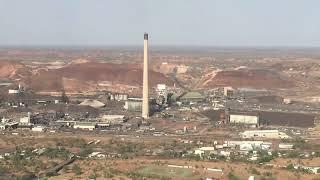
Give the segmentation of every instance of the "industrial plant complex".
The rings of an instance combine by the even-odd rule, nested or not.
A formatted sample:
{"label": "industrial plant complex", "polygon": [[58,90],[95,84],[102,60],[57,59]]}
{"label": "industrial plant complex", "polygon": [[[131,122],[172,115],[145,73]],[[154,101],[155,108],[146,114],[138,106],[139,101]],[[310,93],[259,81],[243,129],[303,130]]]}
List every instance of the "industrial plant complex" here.
{"label": "industrial plant complex", "polygon": [[[244,166],[246,171],[242,168],[242,177],[254,178],[258,177],[271,178],[275,176],[265,169],[271,168],[279,173],[304,172],[304,177],[317,177],[320,172],[320,164],[314,164],[311,159],[320,159],[319,103],[303,101],[295,96],[298,92],[287,93],[292,86],[291,82],[282,79],[276,79],[275,75],[263,70],[255,70],[239,66],[232,70],[216,70],[208,69],[207,59],[198,58],[199,64],[188,64],[188,55],[162,55],[152,49],[148,55],[149,35],[145,32],[143,53],[129,51],[116,56],[112,53],[105,56],[119,59],[126,57],[137,59],[135,63],[129,64],[109,63],[80,59],[70,62],[28,62],[13,64],[4,61],[1,71],[10,70],[5,74],[0,72],[0,94],[0,128],[2,139],[1,143],[8,145],[0,147],[0,158],[5,161],[0,165],[4,170],[16,162],[28,164],[24,159],[35,159],[42,165],[29,170],[26,166],[14,165],[16,174],[23,172],[31,172],[37,177],[63,176],[63,171],[75,173],[80,178],[86,175],[86,171],[92,171],[83,163],[91,161],[94,167],[109,167],[104,171],[96,171],[92,174],[108,179],[125,176],[132,178],[143,176],[158,178],[170,176],[155,174],[144,175],[145,169],[135,169],[130,159],[135,159],[149,170],[160,168],[164,173],[168,168],[173,173],[184,172],[185,179],[201,178],[214,179],[225,179],[226,174],[239,173],[234,165]],[[127,163],[131,173],[125,173],[121,166]],[[77,53],[71,51],[67,56],[72,56]],[[194,77],[202,73],[206,73],[197,79]],[[230,167],[222,163],[231,163]],[[217,64],[222,69],[224,64]],[[50,159],[42,162],[44,157]],[[60,159],[53,163],[52,159]],[[114,163],[114,169],[109,163]]]}

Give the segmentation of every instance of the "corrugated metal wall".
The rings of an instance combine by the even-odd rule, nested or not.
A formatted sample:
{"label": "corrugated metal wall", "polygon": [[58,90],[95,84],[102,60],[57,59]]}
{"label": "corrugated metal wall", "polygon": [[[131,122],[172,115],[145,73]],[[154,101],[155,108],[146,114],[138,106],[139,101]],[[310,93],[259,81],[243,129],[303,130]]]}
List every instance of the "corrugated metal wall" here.
{"label": "corrugated metal wall", "polygon": [[230,123],[246,124],[258,124],[258,118],[259,120],[258,116],[241,115],[230,115]]}

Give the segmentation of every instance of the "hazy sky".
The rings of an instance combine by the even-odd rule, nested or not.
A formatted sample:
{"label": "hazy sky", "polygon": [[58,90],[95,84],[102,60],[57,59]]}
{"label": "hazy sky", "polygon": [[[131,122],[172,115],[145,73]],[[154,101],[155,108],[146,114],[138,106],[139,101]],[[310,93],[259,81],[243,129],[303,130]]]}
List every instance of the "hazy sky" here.
{"label": "hazy sky", "polygon": [[215,46],[320,46],[320,0],[315,0],[0,0],[0,45],[139,45],[143,39],[143,32],[149,32],[151,43],[155,45],[192,45]]}

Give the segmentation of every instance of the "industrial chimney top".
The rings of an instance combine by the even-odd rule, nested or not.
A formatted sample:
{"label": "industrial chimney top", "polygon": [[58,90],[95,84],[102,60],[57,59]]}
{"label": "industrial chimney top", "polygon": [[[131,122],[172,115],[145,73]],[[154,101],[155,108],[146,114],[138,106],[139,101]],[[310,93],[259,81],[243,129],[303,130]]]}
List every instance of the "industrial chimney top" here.
{"label": "industrial chimney top", "polygon": [[148,40],[148,33],[144,33],[144,40]]}

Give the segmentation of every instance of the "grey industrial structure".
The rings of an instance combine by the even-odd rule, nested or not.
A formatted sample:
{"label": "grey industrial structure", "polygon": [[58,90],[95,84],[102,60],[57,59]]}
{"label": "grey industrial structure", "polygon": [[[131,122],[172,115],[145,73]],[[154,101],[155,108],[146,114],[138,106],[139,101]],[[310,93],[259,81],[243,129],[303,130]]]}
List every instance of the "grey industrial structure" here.
{"label": "grey industrial structure", "polygon": [[229,115],[229,122],[233,124],[243,124],[257,126],[259,125],[259,117],[258,113],[253,113],[255,112],[249,113],[244,113],[234,112],[230,112]]}

